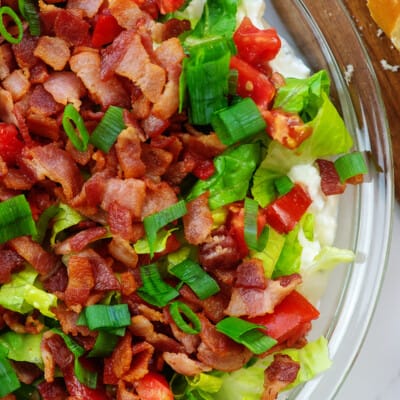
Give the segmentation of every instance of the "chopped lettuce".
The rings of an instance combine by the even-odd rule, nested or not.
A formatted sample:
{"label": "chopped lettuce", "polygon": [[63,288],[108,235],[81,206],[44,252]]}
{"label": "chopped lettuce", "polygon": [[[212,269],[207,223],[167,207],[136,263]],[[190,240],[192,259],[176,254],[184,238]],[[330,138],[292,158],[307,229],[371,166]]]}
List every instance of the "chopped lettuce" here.
{"label": "chopped lettuce", "polygon": [[[154,252],[156,253],[161,252],[165,250],[167,241],[173,231],[177,230],[179,228],[173,228],[169,230],[164,229],[160,229],[157,233],[156,238],[154,245]],[[137,254],[150,254],[150,249],[148,241],[146,237],[141,239],[140,239],[134,244],[134,248]]]}
{"label": "chopped lettuce", "polygon": [[302,118],[305,123],[315,118],[323,102],[323,95],[329,95],[330,85],[330,81],[326,70],[322,70],[305,79],[289,78],[285,79],[285,85],[279,89],[274,102],[274,108],[280,108],[288,112],[298,113]]}
{"label": "chopped lettuce", "polygon": [[72,208],[65,204],[61,203],[59,206],[59,212],[55,215],[51,238],[50,237],[50,242],[53,246],[55,244],[56,236],[61,232],[77,224],[85,219],[85,218]]}
{"label": "chopped lettuce", "polygon": [[[264,381],[264,370],[269,366],[273,359],[272,354],[264,359],[260,360],[251,366],[222,376],[222,385],[220,390],[214,396],[214,400],[259,400],[262,393]],[[300,362],[300,369],[295,382],[290,386],[292,387],[305,382],[313,378],[318,374],[328,369],[331,365],[328,349],[328,342],[323,336],[313,342],[310,342],[300,349],[287,349],[280,352],[288,355],[295,361]]]}
{"label": "chopped lettuce", "polygon": [[249,144],[244,144],[234,148],[229,149],[214,159],[214,163],[216,171],[208,180],[198,180],[190,192],[187,199],[189,201],[196,198],[204,192],[209,191],[209,205],[212,210],[236,201],[243,200],[247,193],[252,175],[259,162],[260,146],[257,142]]}
{"label": "chopped lettuce", "polygon": [[41,349],[40,347],[42,339],[43,334],[22,334],[11,331],[0,335],[0,345],[7,349],[7,358],[16,361],[20,361],[32,363],[40,366],[43,362],[42,363]]}
{"label": "chopped lettuce", "polygon": [[355,260],[355,255],[353,251],[346,249],[342,249],[331,246],[324,246],[314,259],[312,264],[307,268],[307,272],[325,271],[329,271],[336,267],[338,264],[345,263],[349,263]]}
{"label": "chopped lettuce", "polygon": [[307,123],[313,130],[312,135],[306,140],[295,150],[290,150],[274,140],[269,146],[267,155],[256,171],[254,176],[252,189],[251,190],[254,198],[263,208],[275,198],[274,180],[283,175],[287,174],[292,167],[300,164],[311,163],[317,159],[347,152],[352,147],[353,143],[352,139],[336,109],[324,91],[321,96],[323,102],[317,114],[314,119]]}
{"label": "chopped lettuce", "polygon": [[192,32],[185,40],[185,46],[195,44],[204,39],[219,37],[231,38],[236,27],[237,0],[207,0],[204,6],[201,18],[196,24]]}
{"label": "chopped lettuce", "polygon": [[55,317],[54,313],[49,309],[57,305],[57,297],[53,294],[47,292],[34,285],[38,273],[31,267],[26,267],[23,271],[13,274],[10,282],[1,286],[0,291],[0,305],[7,309],[24,314],[29,312],[36,308],[44,315],[53,318]]}

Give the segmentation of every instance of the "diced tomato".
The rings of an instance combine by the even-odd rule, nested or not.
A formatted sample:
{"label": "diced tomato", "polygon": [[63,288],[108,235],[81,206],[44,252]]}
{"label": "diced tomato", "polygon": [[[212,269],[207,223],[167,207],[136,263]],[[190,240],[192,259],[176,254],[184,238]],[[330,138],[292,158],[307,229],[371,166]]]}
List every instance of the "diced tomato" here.
{"label": "diced tomato", "polygon": [[215,168],[213,160],[203,160],[196,164],[196,165],[193,171],[193,173],[196,177],[200,179],[205,180],[209,178],[214,174],[215,170]]}
{"label": "diced tomato", "polygon": [[284,111],[275,109],[270,111],[263,111],[263,116],[267,124],[267,132],[271,138],[277,141],[287,148],[292,149],[296,148],[306,139],[312,134],[312,128],[304,124],[299,115],[294,113],[284,112]]}
{"label": "diced tomato", "polygon": [[157,0],[160,10],[161,14],[165,14],[173,12],[177,10],[184,5],[185,1],[186,0]]}
{"label": "diced tomato", "polygon": [[257,105],[262,109],[268,109],[269,106],[275,94],[275,87],[269,78],[245,61],[236,56],[232,56],[230,63],[230,68],[238,71],[238,81],[237,92],[239,96],[252,98]]}
{"label": "diced tomato", "polygon": [[17,160],[25,144],[18,138],[18,133],[17,129],[14,125],[2,122],[0,122],[0,155],[7,164],[14,164]]}
{"label": "diced tomato", "polygon": [[283,301],[276,306],[273,313],[257,317],[251,319],[252,322],[265,326],[267,334],[275,339],[280,343],[284,342],[299,332],[303,330],[304,324],[307,324],[319,317],[320,313],[306,298],[296,291],[293,291],[283,299]]}
{"label": "diced tomato", "polygon": [[121,33],[122,29],[119,25],[115,17],[107,9],[102,12],[102,14],[98,15],[96,23],[94,29],[92,37],[92,45],[95,47],[100,47],[106,44],[110,43]]}
{"label": "diced tomato", "polygon": [[[244,217],[245,219],[244,207],[242,203],[239,204],[235,204],[229,207],[229,214],[227,219],[228,223],[229,232],[235,240],[237,247],[242,258],[246,257],[250,253],[245,239],[244,230]],[[266,218],[262,209],[258,214],[257,223],[258,234],[262,234],[261,233],[266,223]]]}
{"label": "diced tomato", "polygon": [[302,185],[296,183],[290,192],[278,198],[268,205],[266,206],[265,211],[266,223],[279,233],[286,234],[290,232],[300,220],[305,213],[312,202],[311,198]]}
{"label": "diced tomato", "polygon": [[340,181],[340,178],[333,162],[328,160],[318,159],[316,162],[318,166],[321,178],[321,188],[322,192],[326,195],[334,195],[343,193],[345,191],[346,185]]}
{"label": "diced tomato", "polygon": [[154,372],[148,372],[143,378],[139,380],[137,387],[137,392],[141,400],[173,400],[174,398],[173,394],[166,379],[161,374]]}
{"label": "diced tomato", "polygon": [[239,57],[252,65],[256,67],[259,65],[271,60],[277,55],[281,47],[281,41],[275,29],[259,29],[251,22],[250,18],[245,17],[238,28],[235,32],[233,38],[237,48]]}

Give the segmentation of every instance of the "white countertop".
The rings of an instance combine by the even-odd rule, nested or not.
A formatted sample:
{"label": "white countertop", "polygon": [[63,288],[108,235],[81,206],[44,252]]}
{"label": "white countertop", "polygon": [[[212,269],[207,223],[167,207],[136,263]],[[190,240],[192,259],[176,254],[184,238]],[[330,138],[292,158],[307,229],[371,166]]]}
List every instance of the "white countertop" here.
{"label": "white countertop", "polygon": [[378,304],[366,339],[353,367],[336,399],[338,400],[400,400],[400,273],[400,245],[397,241],[400,237],[400,205],[396,204],[393,217],[393,228],[392,243],[388,265]]}

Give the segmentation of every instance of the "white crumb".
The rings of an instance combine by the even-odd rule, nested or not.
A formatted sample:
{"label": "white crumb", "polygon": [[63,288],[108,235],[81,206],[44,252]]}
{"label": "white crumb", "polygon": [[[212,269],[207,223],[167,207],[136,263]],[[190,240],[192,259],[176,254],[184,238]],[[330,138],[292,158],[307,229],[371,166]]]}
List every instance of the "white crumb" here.
{"label": "white crumb", "polygon": [[379,37],[383,36],[384,33],[382,29],[378,28],[376,34],[377,37]]}
{"label": "white crumb", "polygon": [[354,66],[352,64],[348,64],[344,73],[344,78],[348,86],[350,84],[354,71]]}
{"label": "white crumb", "polygon": [[387,60],[383,59],[381,59],[380,62],[384,70],[391,71],[391,72],[395,72],[399,71],[400,67],[400,65],[392,65],[387,62]]}

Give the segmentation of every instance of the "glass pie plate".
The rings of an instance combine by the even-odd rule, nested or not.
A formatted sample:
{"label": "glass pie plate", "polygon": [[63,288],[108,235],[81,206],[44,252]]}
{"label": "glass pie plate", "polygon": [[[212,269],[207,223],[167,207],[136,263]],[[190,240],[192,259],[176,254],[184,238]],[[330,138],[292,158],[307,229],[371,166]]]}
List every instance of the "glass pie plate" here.
{"label": "glass pie plate", "polygon": [[364,184],[356,186],[348,185],[344,197],[340,200],[336,246],[353,250],[357,257],[351,265],[337,267],[329,276],[324,293],[319,304],[321,317],[313,326],[311,337],[324,335],[328,338],[330,355],[334,365],[327,372],[289,393],[283,393],[280,398],[294,400],[328,400],[334,398],[350,369],[365,338],[378,298],[388,256],[393,201],[392,156],[386,117],[378,83],[370,61],[351,19],[341,1],[323,0],[267,0],[265,17],[288,41],[295,51],[313,71],[323,68],[328,70],[332,80],[332,97],[354,139],[355,146],[358,150],[368,152],[369,173]]}

